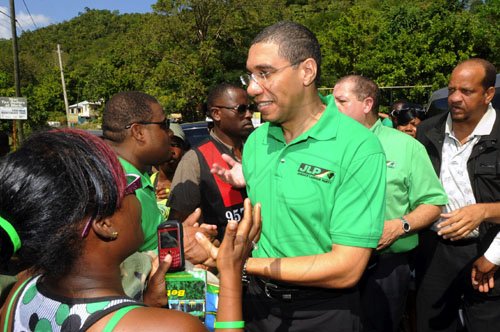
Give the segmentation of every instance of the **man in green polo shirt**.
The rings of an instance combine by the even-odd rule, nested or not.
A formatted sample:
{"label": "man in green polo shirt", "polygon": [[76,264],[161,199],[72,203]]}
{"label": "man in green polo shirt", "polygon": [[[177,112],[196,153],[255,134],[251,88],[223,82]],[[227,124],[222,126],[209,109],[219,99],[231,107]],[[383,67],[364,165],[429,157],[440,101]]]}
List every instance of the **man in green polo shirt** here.
{"label": "man in green polo shirt", "polygon": [[252,275],[244,303],[244,314],[247,331],[274,331],[285,328],[315,332],[337,330],[360,331],[359,294],[355,287],[365,268],[372,251],[377,245],[382,232],[385,201],[385,158],[380,144],[374,135],[353,120],[338,112],[332,96],[320,98],[317,89],[320,73],[321,56],[318,41],[312,32],[302,25],[284,21],[264,29],[254,40],[249,50],[246,66],[249,74],[241,77],[266,123],[254,131],[246,142],[242,160],[248,193],[253,204],[262,203],[262,231],[260,241],[245,265],[246,272]]}
{"label": "man in green polo shirt", "polygon": [[160,164],[170,159],[170,141],[168,133],[168,121],[161,106],[154,97],[141,92],[131,91],[116,94],[107,102],[103,114],[103,136],[105,140],[114,150],[117,154],[126,174],[133,174],[139,176],[142,182],[142,188],[136,191],[136,195],[141,204],[142,212],[142,226],[144,234],[144,241],[139,251],[155,250],[157,246],[157,227],[162,221],[162,217],[156,203],[155,192],[147,172],[151,169],[151,166]]}
{"label": "man in green polo shirt", "polygon": [[376,254],[369,264],[360,284],[364,322],[364,326],[367,331],[397,331],[403,314],[410,281],[410,253],[418,244],[417,231],[428,226],[439,217],[441,206],[446,204],[448,200],[443,188],[433,169],[431,162],[423,145],[410,136],[394,129],[383,126],[378,117],[379,89],[372,80],[358,75],[351,75],[340,79],[335,86],[333,94],[339,110],[371,130],[379,139],[386,155],[387,177],[385,219],[383,234],[378,244]]}
{"label": "man in green polo shirt", "polygon": [[[155,192],[148,173],[152,166],[161,164],[169,160],[170,156],[169,122],[165,115],[162,107],[154,97],[138,91],[129,91],[115,94],[106,104],[103,115],[103,136],[105,140],[116,152],[124,169],[127,174],[133,174],[141,177],[142,188],[136,191],[136,196],[141,203],[142,213],[142,227],[144,234],[144,242],[139,251],[157,250],[157,226],[164,220],[157,206]],[[218,232],[210,227],[190,227],[200,214],[197,210],[184,226],[185,230],[184,237],[193,236],[197,230],[212,238]],[[195,240],[191,246],[185,248],[186,257],[190,257],[192,263],[200,263],[205,261],[208,257],[204,250],[196,245]]]}
{"label": "man in green polo shirt", "polygon": [[[152,265],[150,251],[156,253],[158,245],[157,234],[157,227],[164,220],[157,206],[155,192],[148,173],[152,166],[162,164],[170,159],[170,149],[169,122],[165,115],[162,107],[154,97],[138,91],[119,92],[111,97],[105,105],[102,124],[104,140],[117,154],[126,174],[141,177],[142,187],[134,192],[141,204],[142,229],[144,234],[144,241],[138,252],[128,257],[121,265],[122,273],[122,284],[127,295],[136,298],[140,298],[144,289],[144,283],[151,270]],[[201,227],[192,227],[200,216],[200,212],[196,211],[188,218],[184,227],[184,238],[193,236],[196,231],[202,232],[210,237],[215,236],[216,231]],[[184,249],[187,256],[194,258],[192,262],[197,263],[204,262],[208,257],[207,253],[192,240],[192,245]]]}

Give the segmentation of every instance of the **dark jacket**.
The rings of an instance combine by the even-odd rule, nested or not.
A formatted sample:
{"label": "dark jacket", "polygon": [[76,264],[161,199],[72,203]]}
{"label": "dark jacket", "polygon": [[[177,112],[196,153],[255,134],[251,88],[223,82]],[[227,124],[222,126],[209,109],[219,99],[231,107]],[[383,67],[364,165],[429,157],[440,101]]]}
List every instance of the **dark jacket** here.
{"label": "dark jacket", "polygon": [[[477,203],[487,203],[500,201],[500,115],[497,111],[497,116],[490,135],[481,137],[477,143],[473,148],[467,164],[467,168],[473,192]],[[442,150],[445,134],[445,126],[448,112],[428,119],[420,124],[417,131],[417,139],[425,146],[438,177],[440,174],[441,163],[442,157]],[[482,254],[487,248],[500,229],[500,225],[495,225],[488,223],[482,223],[480,229],[480,253]]]}

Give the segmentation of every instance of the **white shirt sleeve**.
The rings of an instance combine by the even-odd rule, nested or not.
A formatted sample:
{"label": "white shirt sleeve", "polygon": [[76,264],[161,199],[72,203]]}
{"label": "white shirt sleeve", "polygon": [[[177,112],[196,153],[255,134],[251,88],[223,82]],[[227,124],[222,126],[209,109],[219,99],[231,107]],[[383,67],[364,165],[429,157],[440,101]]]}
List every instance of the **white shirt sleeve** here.
{"label": "white shirt sleeve", "polygon": [[498,266],[500,266],[500,232],[498,232],[496,236],[485,253],[484,255],[487,260]]}

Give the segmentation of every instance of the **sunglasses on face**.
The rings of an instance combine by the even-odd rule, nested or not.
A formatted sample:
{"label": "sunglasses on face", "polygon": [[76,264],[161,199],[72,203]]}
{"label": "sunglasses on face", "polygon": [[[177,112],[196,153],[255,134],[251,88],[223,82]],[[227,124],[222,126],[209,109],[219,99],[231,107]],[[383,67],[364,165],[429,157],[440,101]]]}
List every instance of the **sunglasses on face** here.
{"label": "sunglasses on face", "polygon": [[250,113],[254,113],[255,112],[257,108],[255,104],[247,104],[249,105],[243,104],[238,104],[240,105],[232,106],[233,107],[227,106],[221,106],[215,105],[212,107],[227,109],[232,111],[238,114],[239,115],[245,115],[248,110]]}
{"label": "sunglasses on face", "polygon": [[[130,178],[134,179],[133,180],[127,184],[127,185],[124,191],[125,197],[126,195],[135,194],[136,190],[141,188],[142,186],[142,182],[140,176],[135,174],[126,174],[127,182],[129,177]],[[89,217],[86,223],[82,232],[81,237],[84,238],[88,235],[93,218]]]}
{"label": "sunglasses on face", "polygon": [[167,118],[163,119],[165,120],[159,122],[141,121],[134,122],[129,124],[125,126],[125,129],[128,129],[132,127],[132,125],[136,124],[145,125],[159,125],[162,130],[168,130],[170,126],[170,120]]}

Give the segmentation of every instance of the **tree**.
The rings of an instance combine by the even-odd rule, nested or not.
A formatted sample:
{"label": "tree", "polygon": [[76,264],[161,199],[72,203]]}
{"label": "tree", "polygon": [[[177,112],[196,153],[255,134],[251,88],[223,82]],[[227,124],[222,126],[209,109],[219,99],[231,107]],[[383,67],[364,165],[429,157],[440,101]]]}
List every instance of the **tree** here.
{"label": "tree", "polygon": [[[199,120],[204,118],[200,105],[204,102],[209,88],[223,81],[239,83],[238,76],[245,72],[247,52],[253,38],[265,27],[283,19],[299,22],[310,28],[317,36],[322,48],[322,87],[332,87],[339,78],[350,73],[362,74],[375,80],[380,86],[419,85],[431,85],[433,89],[444,86],[453,67],[460,61],[473,56],[487,58],[498,67],[500,63],[500,2],[496,0],[356,0],[253,0],[158,0],[154,7],[154,14],[121,14],[116,11],[86,9],[76,17],[68,21],[23,33],[19,39],[22,94],[28,97],[29,127],[44,126],[47,119],[65,115],[56,51],[56,44],[61,44],[63,61],[69,102],[105,100],[118,91],[142,90],[158,98],[168,113],[181,112],[186,120]],[[0,39],[0,96],[14,96],[14,89],[11,41]],[[397,90],[386,97],[385,103],[404,96],[416,102],[425,102],[431,88]]]}
{"label": "tree", "polygon": [[236,83],[240,74],[244,72],[247,48],[251,40],[259,30],[281,18],[285,6],[284,1],[276,0],[269,1],[257,0],[250,3],[243,0],[228,1],[208,0],[176,1],[159,0],[153,7],[163,20],[159,32],[166,37],[165,44],[170,46],[162,60],[159,64],[148,86],[156,86],[156,94],[168,109],[182,112],[185,118],[190,120],[203,118],[204,114],[200,113],[200,105],[204,100],[209,88],[214,85],[223,81]]}

